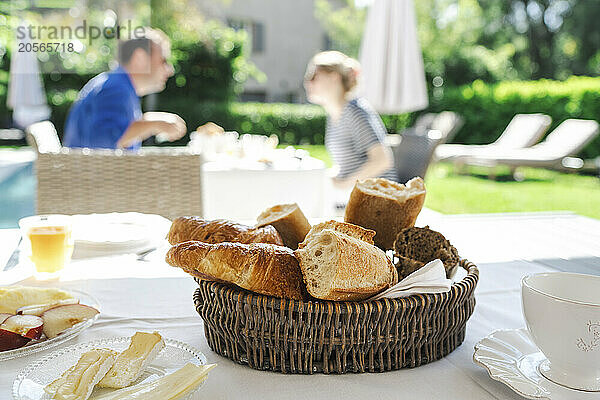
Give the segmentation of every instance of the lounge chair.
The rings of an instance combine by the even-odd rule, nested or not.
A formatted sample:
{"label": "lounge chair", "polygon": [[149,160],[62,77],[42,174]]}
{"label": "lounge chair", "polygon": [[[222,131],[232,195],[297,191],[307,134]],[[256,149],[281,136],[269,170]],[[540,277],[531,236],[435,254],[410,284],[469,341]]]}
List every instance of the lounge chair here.
{"label": "lounge chair", "polygon": [[440,132],[440,143],[446,143],[452,140],[456,134],[464,124],[462,117],[456,113],[451,111],[443,111],[439,113],[426,113],[419,116],[415,122],[414,127],[417,131],[423,131],[436,130]]}
{"label": "lounge chair", "polygon": [[442,144],[436,148],[435,157],[438,161],[455,161],[459,162],[461,158],[475,156],[481,153],[488,154],[489,151],[498,151],[525,148],[537,143],[550,126],[552,120],[549,116],[542,114],[516,114],[512,119],[502,134],[495,142],[485,145]]}
{"label": "lounge chair", "polygon": [[49,120],[31,125],[26,131],[28,143],[38,152],[35,164],[37,184],[37,195],[36,212],[41,215],[54,213],[75,214],[117,212],[125,212],[132,211],[157,214],[170,218],[188,214],[195,215],[202,215],[202,206],[201,177],[202,159],[200,155],[182,147],[144,147],[138,152],[102,149],[76,149],[62,148],[53,124]]}
{"label": "lounge chair", "polygon": [[545,140],[540,143],[528,148],[514,149],[487,149],[476,154],[463,159],[464,163],[470,165],[478,165],[492,167],[499,165],[507,165],[513,168],[525,166],[548,168],[561,168],[564,159],[574,156],[599,134],[599,124],[593,120],[569,119],[563,122],[547,136]]}

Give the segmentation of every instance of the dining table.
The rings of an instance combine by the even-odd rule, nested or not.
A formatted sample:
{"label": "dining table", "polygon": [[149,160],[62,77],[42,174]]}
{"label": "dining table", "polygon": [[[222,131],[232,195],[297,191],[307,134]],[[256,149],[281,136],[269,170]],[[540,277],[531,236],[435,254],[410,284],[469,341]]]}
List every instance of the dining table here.
{"label": "dining table", "polygon": [[[134,253],[72,261],[57,281],[37,282],[23,263],[8,271],[0,273],[0,284],[45,285],[84,291],[95,297],[101,306],[99,318],[91,327],[60,347],[116,336],[130,336],[137,331],[158,331],[165,337],[185,342],[201,351],[209,362],[217,364],[204,385],[195,395],[194,399],[259,399],[263,400],[310,399],[461,399],[518,399],[522,398],[501,382],[491,379],[486,370],[473,362],[474,345],[495,330],[526,327],[521,308],[521,279],[528,274],[551,271],[564,271],[600,275],[600,221],[568,212],[444,215],[429,210],[418,217],[417,226],[427,226],[444,234],[458,250],[460,256],[478,265],[480,278],[475,292],[476,304],[473,314],[467,323],[465,340],[457,349],[439,360],[417,367],[377,373],[315,374],[311,375],[285,374],[255,370],[218,355],[208,347],[202,320],[195,310],[192,297],[197,283],[186,273],[165,263],[163,247],[140,262]],[[19,371],[58,348],[54,348],[22,357],[0,362],[0,399],[10,399],[14,380]],[[18,230],[0,229],[0,267],[4,266],[19,240]],[[590,399],[579,396],[574,392],[573,399]]]}

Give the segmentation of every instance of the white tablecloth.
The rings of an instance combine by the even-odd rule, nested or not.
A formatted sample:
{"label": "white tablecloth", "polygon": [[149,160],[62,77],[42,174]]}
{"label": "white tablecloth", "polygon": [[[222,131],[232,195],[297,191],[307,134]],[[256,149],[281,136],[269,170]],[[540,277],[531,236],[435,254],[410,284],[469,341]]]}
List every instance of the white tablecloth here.
{"label": "white tablecloth", "polygon": [[[600,274],[600,221],[572,215],[509,215],[441,217],[431,213],[420,221],[446,234],[464,256],[479,265],[481,278],[476,291],[477,306],[468,324],[465,341],[457,350],[441,360],[416,368],[383,373],[303,376],[256,371],[219,356],[210,350],[204,337],[202,321],[195,311],[192,298],[196,283],[180,270],[166,266],[157,253],[151,262],[137,262],[134,255],[74,262],[66,272],[60,286],[83,290],[95,296],[102,306],[101,316],[93,326],[67,345],[108,337],[130,335],[137,330],[159,330],[164,336],[186,342],[204,352],[210,362],[219,363],[196,399],[362,399],[521,399],[502,383],[492,380],[484,370],[472,363],[473,344],[496,329],[524,327],[520,303],[520,278],[526,274],[557,269]],[[0,363],[0,400],[9,399],[13,380],[19,370],[50,351]],[[18,239],[16,231],[0,230],[0,266],[4,265]],[[0,285],[16,280],[23,271],[0,272]]]}
{"label": "white tablecloth", "polygon": [[276,204],[296,202],[308,218],[321,218],[331,213],[333,204],[329,199],[329,187],[332,183],[327,179],[325,166],[321,161],[307,156],[304,160],[292,159],[285,163],[266,164],[258,162],[248,162],[227,160],[223,162],[207,162],[203,164],[203,172],[202,179],[204,216],[209,219],[219,218],[253,220],[265,209]]}

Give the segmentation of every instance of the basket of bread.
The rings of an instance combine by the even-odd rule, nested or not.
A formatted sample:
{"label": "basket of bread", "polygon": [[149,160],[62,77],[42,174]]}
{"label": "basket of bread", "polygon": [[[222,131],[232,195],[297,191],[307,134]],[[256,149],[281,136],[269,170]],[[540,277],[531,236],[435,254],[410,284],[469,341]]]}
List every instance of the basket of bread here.
{"label": "basket of bread", "polygon": [[[329,221],[311,226],[297,204],[276,205],[261,213],[253,227],[226,220],[207,220],[197,217],[181,217],[174,220],[168,236],[171,247],[166,256],[168,264],[181,268],[195,278],[200,285],[194,294],[195,307],[202,318],[208,345],[218,354],[256,369],[292,373],[312,373],[380,372],[419,366],[450,354],[464,340],[466,324],[475,307],[474,291],[478,280],[478,267],[459,257],[457,251],[443,235],[426,227],[413,227],[423,205],[426,191],[422,179],[416,177],[403,185],[380,178],[358,181],[349,198],[343,222]],[[438,263],[443,279],[448,282],[446,290],[422,293],[417,290],[408,295],[386,298],[386,293],[425,269],[432,263]]]}

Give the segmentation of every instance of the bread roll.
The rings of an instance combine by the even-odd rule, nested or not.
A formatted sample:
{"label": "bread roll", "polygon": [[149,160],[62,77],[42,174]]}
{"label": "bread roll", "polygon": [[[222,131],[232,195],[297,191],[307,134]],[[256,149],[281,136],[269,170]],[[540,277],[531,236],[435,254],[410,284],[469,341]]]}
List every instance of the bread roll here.
{"label": "bread roll", "polygon": [[372,178],[356,182],[345,210],[345,221],[354,224],[376,231],[374,239],[376,245],[383,249],[391,249],[398,234],[401,230],[413,226],[425,200],[426,190],[422,179],[416,176],[404,185],[381,178]]}
{"label": "bread roll", "polygon": [[315,235],[326,229],[330,229],[364,241],[372,245],[374,244],[373,238],[375,235],[375,231],[368,229],[349,223],[331,220],[326,222],[315,225],[314,224],[306,236],[303,242],[299,243],[298,247],[303,248],[311,239]]}
{"label": "bread roll", "polygon": [[191,216],[176,218],[173,222],[167,237],[169,243],[173,245],[179,243],[191,240],[201,241],[207,243],[235,242],[244,243],[270,243],[280,245],[284,244],[279,234],[274,227],[268,225],[258,228],[256,228],[226,220],[221,219],[217,220],[205,220],[199,217]]}
{"label": "bread roll", "polygon": [[251,291],[270,296],[300,300],[305,299],[306,294],[301,272],[298,262],[291,250],[285,247],[271,244],[255,243],[250,244],[230,243],[209,244],[196,241],[190,241],[175,245],[167,252],[166,260],[170,265],[181,268],[191,275],[206,280],[212,280],[231,283]]}
{"label": "bread roll", "polygon": [[396,269],[382,250],[364,241],[330,229],[325,229],[320,232],[311,236],[310,240],[301,248],[294,252],[300,265],[308,293],[314,297],[325,300],[344,301],[354,301],[366,299],[386,289],[397,282],[397,274]]}
{"label": "bread roll", "polygon": [[276,205],[262,212],[257,219],[257,227],[261,227],[269,224],[274,226],[281,236],[283,240],[284,245],[292,249],[296,249],[299,243],[303,241],[311,226],[307,219],[296,203],[292,204],[286,204]]}
{"label": "bread roll", "polygon": [[458,252],[454,246],[439,232],[432,230],[427,225],[423,228],[413,227],[402,230],[398,235],[394,244],[394,249],[395,255],[398,259],[396,265],[400,279],[402,279],[423,266],[427,263],[436,259],[440,259],[444,265],[447,277],[451,278],[456,271],[460,260]]}

